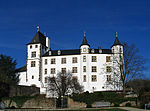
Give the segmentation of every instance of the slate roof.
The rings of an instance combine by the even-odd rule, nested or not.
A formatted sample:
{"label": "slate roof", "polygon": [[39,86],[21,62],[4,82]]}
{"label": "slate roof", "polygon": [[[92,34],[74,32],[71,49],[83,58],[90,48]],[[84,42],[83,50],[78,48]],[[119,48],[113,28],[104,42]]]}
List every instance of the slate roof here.
{"label": "slate roof", "polygon": [[85,35],[82,42],[83,43],[79,46],[86,45],[90,46],[87,41],[86,37]]}
{"label": "slate roof", "polygon": [[29,44],[41,43],[42,45],[46,46],[46,38],[39,30],[35,35],[32,40]]}
{"label": "slate roof", "polygon": [[[70,50],[51,50],[51,55],[49,55],[49,51],[44,54],[43,57],[48,56],[53,56],[67,55],[80,55],[81,53],[80,54],[80,49],[74,49]],[[92,50],[91,48],[89,54],[112,54],[112,53],[110,49],[102,49],[102,53],[99,52],[99,49],[94,49],[94,53],[93,51],[92,53],[93,48]],[[58,53],[58,51],[60,51],[60,55]]]}
{"label": "slate roof", "polygon": [[119,40],[117,36],[116,37],[114,43],[112,46],[112,47],[118,45],[122,45]]}
{"label": "slate roof", "polygon": [[26,70],[26,65],[20,68],[16,69],[16,72],[25,72]]}

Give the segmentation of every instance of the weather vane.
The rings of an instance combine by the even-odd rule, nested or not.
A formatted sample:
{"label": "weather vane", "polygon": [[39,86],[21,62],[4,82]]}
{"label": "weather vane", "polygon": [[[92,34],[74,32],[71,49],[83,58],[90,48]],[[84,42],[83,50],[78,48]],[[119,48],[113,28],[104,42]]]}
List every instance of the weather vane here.
{"label": "weather vane", "polygon": [[116,37],[118,37],[117,31],[116,33]]}
{"label": "weather vane", "polygon": [[84,30],[84,36],[86,36],[86,32]]}
{"label": "weather vane", "polygon": [[40,27],[39,26],[38,24],[37,28],[37,32],[38,32]]}

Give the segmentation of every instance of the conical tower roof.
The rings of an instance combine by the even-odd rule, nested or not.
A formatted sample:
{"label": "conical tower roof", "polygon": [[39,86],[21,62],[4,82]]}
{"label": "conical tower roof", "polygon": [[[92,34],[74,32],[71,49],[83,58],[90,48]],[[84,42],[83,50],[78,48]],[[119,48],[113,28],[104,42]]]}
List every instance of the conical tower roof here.
{"label": "conical tower roof", "polygon": [[35,43],[41,43],[41,44],[46,46],[46,37],[39,31],[37,31],[37,32],[30,43],[30,44]]}
{"label": "conical tower roof", "polygon": [[87,41],[85,32],[84,35],[84,37],[81,45],[79,46],[86,45],[90,46]]}
{"label": "conical tower roof", "polygon": [[119,40],[117,35],[117,31],[116,33],[116,37],[113,45],[112,46],[112,47],[118,45],[122,45]]}

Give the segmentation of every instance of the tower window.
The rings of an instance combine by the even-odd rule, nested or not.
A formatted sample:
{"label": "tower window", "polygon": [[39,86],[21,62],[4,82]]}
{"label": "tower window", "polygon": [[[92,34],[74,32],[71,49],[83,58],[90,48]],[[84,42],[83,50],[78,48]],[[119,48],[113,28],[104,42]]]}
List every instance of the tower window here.
{"label": "tower window", "polygon": [[73,57],[72,59],[72,63],[77,63],[77,57]]}
{"label": "tower window", "polygon": [[34,76],[32,74],[32,79],[34,79]]}
{"label": "tower window", "polygon": [[31,61],[31,67],[35,67],[35,63],[37,63],[35,61]]}
{"label": "tower window", "polygon": [[47,74],[47,69],[45,69],[45,74]]}
{"label": "tower window", "polygon": [[45,83],[48,83],[48,79],[49,78],[45,77]]}
{"label": "tower window", "polygon": [[55,68],[51,68],[51,74],[55,74]]}
{"label": "tower window", "polygon": [[111,57],[110,56],[106,56],[106,62],[111,62]]}
{"label": "tower window", "polygon": [[86,56],[83,56],[83,62],[86,62]]}
{"label": "tower window", "polygon": [[61,71],[62,73],[66,73],[66,68],[62,68]]}
{"label": "tower window", "polygon": [[92,56],[92,62],[97,62],[97,57],[96,56]]}
{"label": "tower window", "polygon": [[77,73],[77,67],[73,67],[72,69],[72,73]]}
{"label": "tower window", "polygon": [[86,66],[83,66],[83,72],[86,72]]}
{"label": "tower window", "polygon": [[86,82],[86,75],[83,75],[83,82]]}
{"label": "tower window", "polygon": [[107,66],[106,69],[107,72],[112,72],[111,66]]}
{"label": "tower window", "polygon": [[30,45],[30,49],[32,49],[32,45]]}
{"label": "tower window", "polygon": [[56,64],[55,58],[54,58],[52,59],[51,60],[51,64]]}
{"label": "tower window", "polygon": [[39,47],[37,46],[39,45],[35,45],[35,48]]}
{"label": "tower window", "polygon": [[91,81],[94,82],[98,81],[97,80],[97,76],[96,75],[92,75]]}
{"label": "tower window", "polygon": [[31,57],[36,57],[36,52],[35,51],[31,53]]}
{"label": "tower window", "polygon": [[97,72],[97,67],[96,66],[92,66],[92,72]]}
{"label": "tower window", "polygon": [[47,59],[45,59],[45,65],[47,65]]}
{"label": "tower window", "polygon": [[83,52],[86,52],[86,48],[83,48]]}
{"label": "tower window", "polygon": [[107,75],[107,81],[111,81],[111,75]]}
{"label": "tower window", "polygon": [[62,58],[61,60],[61,64],[66,64],[66,58]]}
{"label": "tower window", "polygon": [[122,48],[120,46],[120,53],[122,53]]}

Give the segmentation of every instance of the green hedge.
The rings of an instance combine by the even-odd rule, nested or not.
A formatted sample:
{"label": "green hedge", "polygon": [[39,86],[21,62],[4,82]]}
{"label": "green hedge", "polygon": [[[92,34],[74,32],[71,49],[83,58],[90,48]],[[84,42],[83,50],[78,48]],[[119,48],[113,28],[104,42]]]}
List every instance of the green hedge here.
{"label": "green hedge", "polygon": [[4,100],[9,100],[14,101],[17,105],[18,108],[21,108],[22,106],[26,101],[31,99],[35,97],[36,96],[18,96],[14,97],[6,97],[1,99]]}
{"label": "green hedge", "polygon": [[87,104],[89,106],[93,103],[97,101],[104,101],[114,103],[114,105],[119,106],[120,103],[127,101],[136,101],[136,98],[124,98],[124,95],[122,93],[110,92],[98,92],[92,93],[84,92],[86,93],[78,94],[74,94],[71,96],[70,97],[75,101],[83,102]]}

